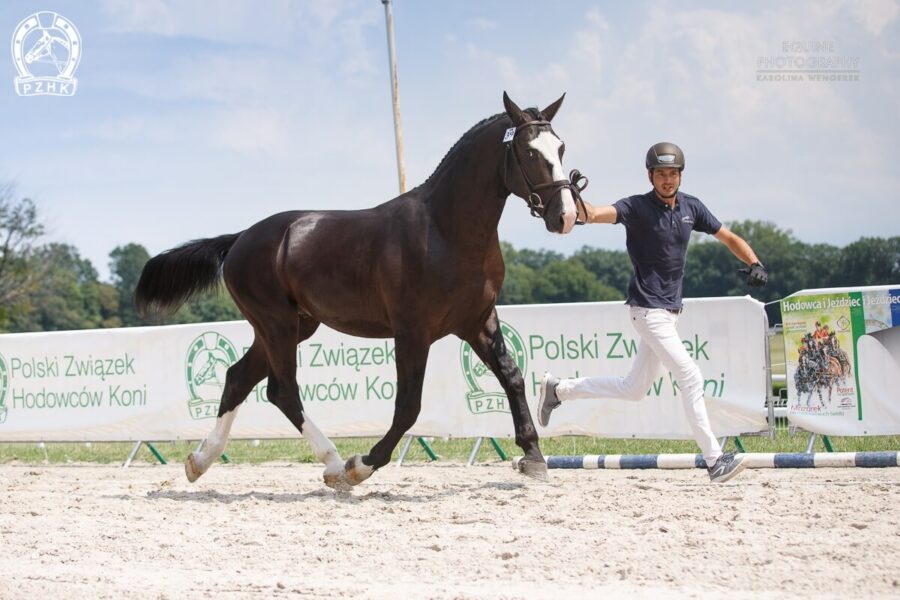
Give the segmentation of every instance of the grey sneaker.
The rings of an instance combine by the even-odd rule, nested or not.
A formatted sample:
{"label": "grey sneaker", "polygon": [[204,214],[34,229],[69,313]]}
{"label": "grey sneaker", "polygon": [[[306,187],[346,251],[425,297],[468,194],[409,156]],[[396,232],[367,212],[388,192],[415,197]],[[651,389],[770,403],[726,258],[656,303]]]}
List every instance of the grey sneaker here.
{"label": "grey sneaker", "polygon": [[727,482],[741,472],[747,465],[744,461],[744,455],[733,452],[721,455],[712,467],[707,467],[711,482],[720,483]]}
{"label": "grey sneaker", "polygon": [[541,382],[538,406],[538,421],[544,427],[548,426],[551,412],[562,403],[558,398],[556,392],[556,387],[560,380],[546,371]]}

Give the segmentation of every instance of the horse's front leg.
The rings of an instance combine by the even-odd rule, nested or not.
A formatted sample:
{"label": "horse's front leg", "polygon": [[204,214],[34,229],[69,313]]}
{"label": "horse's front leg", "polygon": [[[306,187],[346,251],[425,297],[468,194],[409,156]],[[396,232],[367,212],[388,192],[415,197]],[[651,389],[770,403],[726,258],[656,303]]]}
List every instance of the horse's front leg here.
{"label": "horse's front leg", "polygon": [[349,458],[344,467],[346,481],[352,485],[356,485],[369,477],[373,472],[389,463],[394,449],[405,433],[416,423],[421,407],[421,397],[430,342],[418,335],[398,335],[395,339],[395,347],[397,378],[397,393],[393,421],[385,436],[374,445],[368,454],[363,456],[355,455]]}
{"label": "horse's front leg", "polygon": [[498,379],[507,395],[510,405],[514,426],[516,443],[525,453],[524,459],[519,462],[520,471],[526,475],[541,480],[548,480],[547,465],[539,447],[539,438],[527,403],[523,376],[513,358],[508,352],[501,332],[496,310],[493,309],[479,332],[466,340],[480,358],[491,370]]}

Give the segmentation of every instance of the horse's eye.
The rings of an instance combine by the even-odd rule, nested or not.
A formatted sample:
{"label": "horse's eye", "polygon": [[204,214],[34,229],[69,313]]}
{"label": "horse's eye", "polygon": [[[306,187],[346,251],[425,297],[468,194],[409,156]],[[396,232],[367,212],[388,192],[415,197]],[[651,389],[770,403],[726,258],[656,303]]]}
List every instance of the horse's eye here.
{"label": "horse's eye", "polygon": [[534,158],[534,152],[531,150],[529,150],[528,153],[528,158]]}

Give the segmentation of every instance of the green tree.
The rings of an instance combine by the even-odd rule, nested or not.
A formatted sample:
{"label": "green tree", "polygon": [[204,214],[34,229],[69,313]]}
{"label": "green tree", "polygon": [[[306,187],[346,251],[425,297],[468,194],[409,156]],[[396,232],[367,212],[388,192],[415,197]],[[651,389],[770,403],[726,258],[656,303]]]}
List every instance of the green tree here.
{"label": "green tree", "polygon": [[195,297],[173,316],[172,320],[179,323],[200,322],[209,322],[239,320],[244,319],[224,285],[220,283],[216,290]]}
{"label": "green tree", "polygon": [[893,237],[889,239],[865,237],[842,248],[840,254],[839,285],[846,286],[858,286],[900,283],[900,237]]}
{"label": "green tree", "polygon": [[501,242],[501,248],[506,265],[506,276],[498,303],[503,304],[517,304],[615,300],[624,298],[621,292],[600,282],[582,261],[573,257],[565,258],[562,254],[546,250],[516,249],[509,243]]}
{"label": "green tree", "polygon": [[598,249],[585,246],[574,253],[573,258],[584,265],[597,279],[601,283],[619,291],[624,295],[626,292],[633,273],[633,267],[626,251]]}
{"label": "green tree", "polygon": [[36,242],[43,233],[43,227],[38,219],[38,212],[33,202],[27,198],[16,200],[16,190],[13,184],[0,184],[0,330],[7,326],[12,314],[24,310],[19,304],[24,301],[24,297],[39,285],[46,266],[39,261],[35,260]]}
{"label": "green tree", "polygon": [[534,289],[538,279],[538,274],[531,268],[523,264],[515,263],[506,265],[506,273],[504,283],[498,300],[498,304],[527,304],[534,303]]}
{"label": "green tree", "polygon": [[534,292],[534,301],[551,303],[564,302],[581,302],[619,300],[624,298],[622,293],[599,282],[595,276],[579,261],[569,259],[549,263],[541,270]]}
{"label": "green tree", "polygon": [[35,259],[41,263],[43,274],[40,285],[27,293],[17,309],[11,316],[10,329],[14,331],[45,331],[100,328],[119,326],[117,294],[110,285],[98,281],[97,273],[89,260],[81,258],[75,247],[65,244],[52,243],[37,249]]}
{"label": "green tree", "polygon": [[123,246],[118,246],[110,252],[110,261],[109,265],[112,282],[118,293],[119,316],[123,326],[136,326],[150,324],[150,320],[145,319],[138,315],[134,307],[134,293],[143,268],[150,257],[148,252],[141,244],[130,243]]}

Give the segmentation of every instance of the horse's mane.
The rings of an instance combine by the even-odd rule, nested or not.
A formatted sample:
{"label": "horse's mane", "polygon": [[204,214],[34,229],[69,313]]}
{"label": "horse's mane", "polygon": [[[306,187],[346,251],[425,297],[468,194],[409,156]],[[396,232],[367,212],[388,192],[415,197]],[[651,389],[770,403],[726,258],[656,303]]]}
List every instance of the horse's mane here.
{"label": "horse's mane", "polygon": [[[490,123],[502,117],[506,116],[506,112],[501,112],[483,119],[474,125],[460,137],[457,141],[445,154],[431,175],[424,182],[426,185],[436,174],[440,172],[447,162],[448,158],[462,145],[470,140],[478,130]],[[540,111],[535,107],[522,110],[534,119],[541,119]]]}

